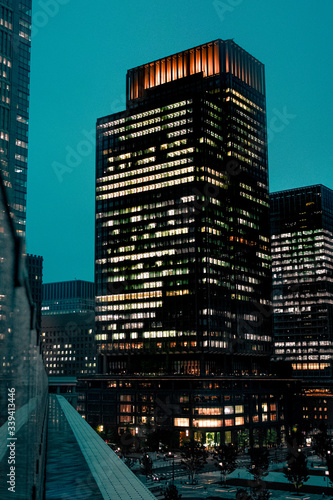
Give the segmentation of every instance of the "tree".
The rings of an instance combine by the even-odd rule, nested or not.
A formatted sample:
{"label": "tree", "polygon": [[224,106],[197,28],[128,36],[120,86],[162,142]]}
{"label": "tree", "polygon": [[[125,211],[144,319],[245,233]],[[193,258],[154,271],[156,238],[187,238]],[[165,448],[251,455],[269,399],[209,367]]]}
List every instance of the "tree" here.
{"label": "tree", "polygon": [[192,439],[184,443],[184,445],[180,448],[180,452],[182,459],[181,464],[188,472],[191,483],[193,483],[196,472],[202,469],[206,461],[206,451],[203,445],[199,443]]}
{"label": "tree", "polygon": [[129,453],[136,444],[136,439],[127,428],[126,431],[122,433],[119,437],[119,445],[122,455],[125,456]]}
{"label": "tree", "polygon": [[153,467],[153,462],[151,458],[148,454],[144,454],[142,458],[141,459],[141,471],[146,477],[146,482],[148,477],[152,475]]}
{"label": "tree", "polygon": [[305,433],[302,428],[301,424],[297,424],[292,427],[292,428],[286,438],[288,448],[293,447],[293,448],[297,448],[303,446],[305,442]]}
{"label": "tree", "polygon": [[[221,473],[224,477],[224,482],[226,485],[226,479],[227,475],[231,474],[237,467],[236,459],[237,455],[237,451],[232,444],[225,444],[217,448],[215,453],[214,458],[217,462],[215,465],[220,469]],[[221,482],[222,485],[222,479]]]}
{"label": "tree", "polygon": [[261,479],[268,474],[269,460],[269,453],[268,449],[264,448],[250,448],[249,451],[250,461],[250,465],[248,466],[248,470],[253,476],[253,480],[251,486],[252,488],[251,497],[260,500],[264,500],[268,493],[264,481]]}
{"label": "tree", "polygon": [[182,496],[182,495],[178,493],[177,487],[173,484],[170,484],[166,489],[164,495],[164,500],[180,500]]}
{"label": "tree", "polygon": [[155,431],[149,432],[147,433],[146,440],[146,446],[149,451],[153,452],[157,452],[159,449],[159,442],[160,434],[158,431],[154,430]]}
{"label": "tree", "polygon": [[307,460],[304,454],[299,450],[293,450],[293,452],[288,454],[287,461],[288,462],[287,466],[283,468],[284,475],[290,483],[293,483],[297,494],[302,486],[309,478],[309,470],[307,466]]}
{"label": "tree", "polygon": [[325,425],[321,425],[318,433],[314,436],[313,441],[313,447],[316,454],[324,461],[326,458],[331,446],[330,442],[330,438],[327,433],[327,428]]}
{"label": "tree", "polygon": [[250,464],[248,470],[253,476],[255,481],[261,480],[262,477],[267,475],[269,473],[267,472],[269,465],[269,451],[265,448],[250,448],[248,453],[250,457]]}

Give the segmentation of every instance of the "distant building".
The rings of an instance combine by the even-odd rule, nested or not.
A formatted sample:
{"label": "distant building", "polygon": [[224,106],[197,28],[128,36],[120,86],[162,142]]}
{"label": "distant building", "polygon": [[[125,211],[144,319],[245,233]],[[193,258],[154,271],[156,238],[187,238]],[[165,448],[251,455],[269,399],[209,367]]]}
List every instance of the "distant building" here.
{"label": "distant building", "polygon": [[80,375],[93,374],[97,372],[96,363],[95,321],[93,312],[75,312],[77,313],[50,314],[42,316],[42,333],[41,337],[43,358],[47,371],[50,376],[74,377]]}
{"label": "distant building", "polygon": [[80,375],[93,374],[97,372],[95,332],[94,291],[94,283],[78,280],[72,281],[43,284],[42,331],[42,352],[47,371],[50,376],[75,377]]}
{"label": "distant building", "polygon": [[42,314],[44,315],[87,312],[95,310],[95,294],[94,283],[80,280],[74,280],[72,281],[68,281],[43,284],[43,291]]}
{"label": "distant building", "polygon": [[29,284],[32,300],[35,306],[35,310],[37,325],[40,330],[41,324],[42,295],[43,264],[43,257],[29,254],[26,254],[26,265],[28,274]]}
{"label": "distant building", "polygon": [[31,30],[31,0],[0,0],[0,12],[1,16],[0,33],[1,40],[0,49],[0,66],[1,76],[0,99],[0,162],[3,179],[8,192],[11,211],[15,217],[15,226],[19,235],[25,236],[26,212],[28,138],[29,100],[30,64]]}
{"label": "distant building", "polygon": [[307,379],[332,379],[333,343],[333,191],[322,185],[316,185],[273,193],[271,199],[272,262],[273,268],[273,290],[275,359],[289,361],[292,365],[294,375]]}

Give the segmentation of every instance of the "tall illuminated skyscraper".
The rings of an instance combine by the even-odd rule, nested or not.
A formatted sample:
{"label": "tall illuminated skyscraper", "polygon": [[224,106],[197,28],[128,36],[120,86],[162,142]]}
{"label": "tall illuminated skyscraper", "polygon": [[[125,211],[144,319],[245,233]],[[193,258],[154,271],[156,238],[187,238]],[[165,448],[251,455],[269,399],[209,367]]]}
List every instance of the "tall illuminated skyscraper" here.
{"label": "tall illuminated skyscraper", "polygon": [[273,290],[275,355],[278,360],[290,361],[295,376],[307,379],[332,379],[333,341],[332,327],[333,317],[333,191],[322,185],[315,185],[278,192],[271,194],[272,255],[273,275]]}
{"label": "tall illuminated skyscraper", "polygon": [[0,159],[2,176],[7,187],[11,210],[15,217],[16,232],[20,235],[25,236],[26,208],[27,180],[28,131],[29,91],[30,70],[31,24],[31,0],[0,0]]}
{"label": "tall illuminated skyscraper", "polygon": [[97,123],[96,222],[96,283],[97,337],[104,373],[163,373],[196,375],[264,372],[267,367],[271,346],[269,220],[265,89],[264,66],[232,41],[217,40],[129,70],[127,74],[127,111],[100,118]]}

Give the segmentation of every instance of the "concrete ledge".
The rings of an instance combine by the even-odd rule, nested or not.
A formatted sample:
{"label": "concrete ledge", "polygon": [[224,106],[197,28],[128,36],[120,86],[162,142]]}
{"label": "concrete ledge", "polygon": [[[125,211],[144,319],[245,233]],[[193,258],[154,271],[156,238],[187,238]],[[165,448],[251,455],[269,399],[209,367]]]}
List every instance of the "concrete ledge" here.
{"label": "concrete ledge", "polygon": [[[109,447],[103,440],[89,425],[68,402],[63,396],[56,396],[58,402],[63,412],[79,446],[86,462],[95,480],[103,499],[114,500],[150,500],[157,499],[129,469]],[[58,474],[61,475],[60,469]]]}

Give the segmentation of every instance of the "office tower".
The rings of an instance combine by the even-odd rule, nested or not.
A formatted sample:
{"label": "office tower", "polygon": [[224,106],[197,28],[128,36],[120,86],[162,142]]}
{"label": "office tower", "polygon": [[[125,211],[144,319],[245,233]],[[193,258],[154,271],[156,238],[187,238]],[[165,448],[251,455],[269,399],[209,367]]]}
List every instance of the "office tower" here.
{"label": "office tower", "polygon": [[268,179],[264,66],[231,40],[217,40],[129,70],[127,74],[127,111],[100,118],[97,123],[96,222],[96,285],[97,337],[104,373],[164,373],[193,375],[267,372],[267,362],[271,347]]}
{"label": "office tower", "polygon": [[27,254],[25,258],[29,282],[29,286],[32,300],[35,306],[36,323],[40,331],[41,321],[42,297],[42,290],[43,268],[43,257],[30,254]]}
{"label": "office tower", "polygon": [[43,285],[42,328],[41,340],[43,359],[49,376],[75,377],[96,373],[95,313],[94,308],[95,301],[94,294],[94,283],[80,280],[63,282],[49,283]]}
{"label": "office tower", "polygon": [[272,251],[275,354],[276,359],[290,361],[295,376],[307,379],[332,379],[333,340],[332,331],[333,307],[333,191],[320,184],[306,187],[272,193],[271,198]]}
{"label": "office tower", "polygon": [[0,33],[1,37],[0,50],[1,91],[0,106],[0,136],[1,170],[5,185],[8,189],[11,210],[15,217],[15,226],[19,235],[25,235],[27,181],[28,131],[29,86],[30,68],[31,0],[0,0]]}

